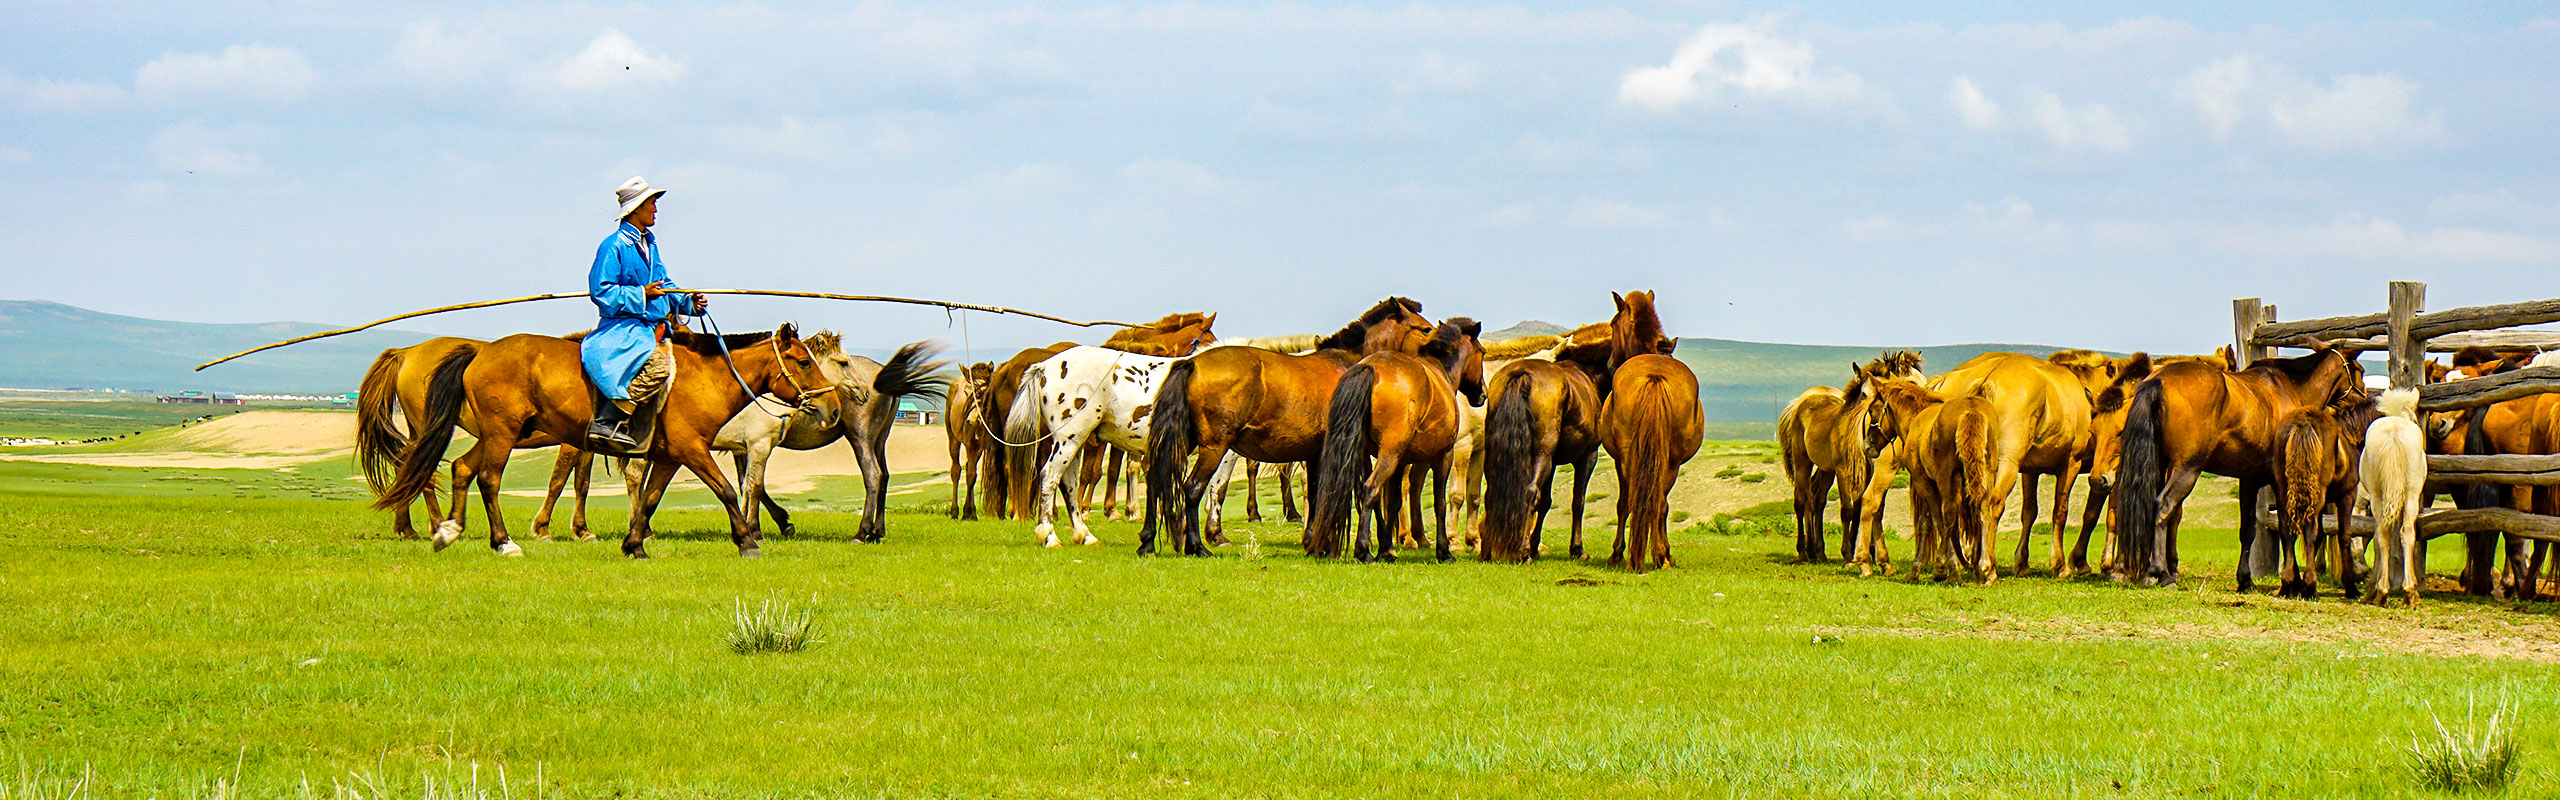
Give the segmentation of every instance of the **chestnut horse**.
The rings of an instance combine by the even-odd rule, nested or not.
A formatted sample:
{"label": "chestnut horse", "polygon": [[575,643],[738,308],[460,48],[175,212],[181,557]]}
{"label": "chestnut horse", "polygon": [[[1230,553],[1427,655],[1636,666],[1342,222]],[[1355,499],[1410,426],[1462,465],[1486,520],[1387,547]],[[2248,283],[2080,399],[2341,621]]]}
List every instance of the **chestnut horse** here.
{"label": "chestnut horse", "polygon": [[[2361,368],[2343,352],[2318,343],[2309,355],[2265,360],[2237,372],[2194,361],[2162,367],[2135,390],[2121,435],[2122,459],[2113,490],[2119,524],[2116,529],[2118,578],[2142,583],[2175,584],[2179,578],[2176,533],[2184,500],[2205,471],[2239,479],[2239,498],[2251,499],[2274,479],[2268,470],[2281,416],[2299,407],[2332,405],[2364,398]],[[2257,503],[2241,502],[2239,527],[2242,550],[2236,581],[2243,591],[2253,585],[2248,554],[2257,525]]]}
{"label": "chestnut horse", "polygon": [[1420,533],[1420,482],[1425,471],[1431,476],[1437,520],[1437,560],[1452,560],[1447,524],[1447,457],[1459,431],[1459,403],[1480,404],[1483,396],[1482,357],[1475,340],[1482,326],[1464,317],[1442,321],[1415,354],[1392,351],[1369,354],[1345,369],[1332,394],[1316,474],[1316,489],[1302,534],[1308,556],[1339,557],[1345,518],[1356,512],[1360,516],[1352,553],[1360,562],[1394,561],[1400,501],[1410,500],[1417,539]]}
{"label": "chestnut horse", "polygon": [[1610,563],[1637,572],[1673,565],[1668,542],[1668,497],[1681,467],[1697,452],[1703,437],[1703,416],[1696,376],[1685,364],[1671,356],[1677,341],[1663,334],[1650,291],[1635,291],[1623,296],[1612,293],[1618,309],[1612,320],[1611,386],[1601,412],[1601,443],[1614,461],[1619,479],[1616,536]]}
{"label": "chestnut horse", "polygon": [[1589,482],[1596,470],[1600,441],[1601,382],[1606,376],[1580,363],[1522,358],[1500,368],[1487,384],[1493,388],[1487,400],[1483,465],[1487,500],[1480,529],[1480,558],[1489,561],[1522,561],[1536,558],[1545,514],[1552,507],[1555,470],[1561,464],[1573,464],[1570,558],[1584,557],[1583,518]]}
{"label": "chestnut horse", "polygon": [[[390,509],[407,503],[432,489],[439,463],[467,407],[483,435],[453,463],[453,504],[458,517],[466,490],[475,478],[489,515],[491,549],[511,556],[522,552],[507,536],[497,490],[508,455],[519,440],[539,435],[580,442],[593,412],[593,394],[580,363],[578,342],[567,338],[519,334],[455,351],[437,364],[422,416],[393,483],[381,492],[375,508]],[[670,334],[676,371],[663,399],[647,456],[649,467],[622,548],[627,557],[645,558],[650,518],[679,467],[690,470],[720,499],[730,516],[732,539],[742,556],[757,556],[761,537],[751,526],[737,495],[708,448],[715,433],[760,393],[794,404],[831,391],[792,325],[771,332],[722,336],[680,332]],[[458,519],[439,524],[436,539],[439,550],[460,533]]]}
{"label": "chestnut horse", "polygon": [[1843,560],[1860,561],[1858,544],[1866,489],[1876,469],[1865,443],[1869,393],[1858,391],[1869,379],[1894,378],[1916,382],[1924,379],[1920,353],[1906,350],[1886,353],[1864,365],[1851,364],[1851,381],[1842,388],[1816,387],[1804,391],[1782,411],[1777,428],[1781,460],[1793,491],[1793,507],[1797,528],[1797,563],[1819,563],[1827,559],[1826,531],[1822,519],[1826,497],[1837,483],[1842,506]]}
{"label": "chestnut horse", "polygon": [[2001,437],[2020,434],[2019,427],[2002,424],[2003,405],[1992,398],[2002,390],[1995,384],[1977,383],[1960,395],[1942,395],[1910,382],[1890,379],[1875,382],[1870,392],[1877,398],[1869,415],[1869,447],[1880,452],[1888,442],[1898,443],[1899,466],[1909,473],[1915,537],[1911,577],[1919,580],[1924,567],[1943,578],[1952,555],[1954,563],[1988,584],[1997,574],[1990,552],[2001,513],[2000,452],[2013,449]]}
{"label": "chestnut horse", "polygon": [[[486,344],[478,340],[454,337],[438,337],[410,346],[383,350],[361,381],[357,406],[359,427],[353,453],[370,486],[378,490],[390,483],[400,454],[406,449],[410,439],[392,419],[395,413],[409,420],[423,419],[426,392],[437,363],[458,349]],[[565,484],[574,478],[573,532],[579,541],[593,540],[586,514],[592,463],[589,453],[574,446],[564,446],[557,455],[545,499],[531,525],[536,538],[547,540],[554,507]],[[417,539],[408,504],[402,504],[395,511],[394,530],[404,539]],[[422,496],[430,520],[441,520],[444,515],[433,492]],[[561,444],[545,436],[538,435],[518,442],[520,450]],[[473,421],[466,411],[463,429],[471,433]]]}
{"label": "chestnut horse", "polygon": [[1414,354],[1431,338],[1434,326],[1421,315],[1418,301],[1392,296],[1369,309],[1346,327],[1319,341],[1313,352],[1297,356],[1255,347],[1215,347],[1182,361],[1169,370],[1150,410],[1147,492],[1154,499],[1142,525],[1139,555],[1153,554],[1159,525],[1185,555],[1208,556],[1198,523],[1200,501],[1231,451],[1263,463],[1301,463],[1318,457],[1326,430],[1328,405],[1343,371],[1366,354],[1391,351]]}
{"label": "chestnut horse", "polygon": [[947,476],[951,485],[952,497],[948,515],[953,518],[973,521],[977,519],[976,489],[980,460],[986,456],[989,440],[977,432],[977,407],[983,400],[993,373],[993,364],[979,361],[964,368],[950,386],[945,404],[944,423],[950,466]]}

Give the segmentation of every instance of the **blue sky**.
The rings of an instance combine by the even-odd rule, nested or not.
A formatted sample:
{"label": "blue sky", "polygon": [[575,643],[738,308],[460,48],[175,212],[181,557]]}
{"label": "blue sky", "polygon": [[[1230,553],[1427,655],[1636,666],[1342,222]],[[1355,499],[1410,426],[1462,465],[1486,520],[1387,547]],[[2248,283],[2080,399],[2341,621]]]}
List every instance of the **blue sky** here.
{"label": "blue sky", "polygon": [[[2228,299],[2263,295],[2287,318],[2380,311],[2388,279],[2429,280],[2432,308],[2553,296],[2559,259],[2560,8],[2453,4],[2153,4],[2136,17],[2117,4],[1304,4],[1300,3],[645,5],[202,3],[171,7],[21,2],[0,9],[1,296],[55,300],[119,313],[201,321],[358,321],[438,304],[574,289],[611,218],[610,188],[635,173],[669,189],[661,226],[671,270],[687,285],[921,295],[1103,319],[1214,309],[1229,336],[1320,331],[1391,292],[1421,298],[1431,314],[1581,323],[1606,316],[1610,289],[1655,288],[1677,334],[1838,345],[2009,341],[2177,352],[2228,341]],[[730,330],[795,319],[874,343],[964,336],[928,310],[728,299],[715,308]],[[410,322],[422,330],[482,335],[582,328],[586,308],[557,303]],[[971,317],[966,343],[990,349],[1093,335],[1038,323]]]}

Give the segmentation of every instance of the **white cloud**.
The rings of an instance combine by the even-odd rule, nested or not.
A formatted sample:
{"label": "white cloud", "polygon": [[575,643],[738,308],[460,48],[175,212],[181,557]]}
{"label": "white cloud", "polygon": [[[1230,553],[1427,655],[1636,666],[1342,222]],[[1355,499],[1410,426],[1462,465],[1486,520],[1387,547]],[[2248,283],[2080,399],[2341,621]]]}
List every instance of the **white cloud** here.
{"label": "white cloud", "polygon": [[1583,170],[1598,168],[1625,169],[1642,169],[1654,163],[1652,151],[1638,142],[1609,146],[1583,139],[1557,139],[1535,131],[1523,135],[1514,143],[1506,147],[1487,148],[1487,157],[1499,163],[1525,165],[1544,169]]}
{"label": "white cloud", "polygon": [[1671,224],[1671,217],[1663,212],[1649,207],[1618,201],[1584,201],[1568,213],[1566,220],[1572,226],[1589,229],[1622,230],[1639,230],[1663,228]]}
{"label": "white cloud", "polygon": [[2049,91],[2032,88],[2026,91],[2025,114],[2038,134],[2057,152],[2119,152],[2130,148],[2131,131],[2109,107],[2096,103],[2068,106],[2056,95]]}
{"label": "white cloud", "polygon": [[551,76],[554,83],[561,88],[580,91],[616,88],[642,83],[665,83],[680,79],[686,73],[683,65],[662,54],[646,51],[632,38],[618,30],[607,30],[591,42],[586,48],[562,61]]}
{"label": "white cloud", "polygon": [[1620,103],[1662,113],[1715,100],[1726,90],[1751,98],[1800,102],[1816,106],[1846,104],[1868,99],[1871,93],[1861,78],[1837,67],[1817,68],[1811,43],[1778,37],[1767,19],[1746,24],[1707,24],[1677,47],[1667,64],[1630,70],[1621,77],[1617,97]]}
{"label": "white cloud", "polygon": [[2352,74],[2335,77],[2328,89],[2313,88],[2290,99],[2280,99],[2270,102],[2268,113],[2276,128],[2298,144],[2316,151],[2382,153],[2403,144],[2425,144],[2443,141],[2442,111],[2419,112],[2415,110],[2417,85],[2390,74]]}
{"label": "white cloud", "polygon": [[60,81],[49,79],[37,79],[19,84],[18,93],[25,108],[38,111],[70,113],[93,111],[112,107],[124,101],[127,94],[122,87],[110,83],[79,81]]}
{"label": "white cloud", "polygon": [[1999,105],[1986,96],[1967,76],[1957,76],[1950,90],[1949,102],[1956,110],[1960,119],[1966,128],[1978,133],[1992,131],[2000,125],[2002,114]]}
{"label": "white cloud", "polygon": [[2198,117],[2220,137],[2229,138],[2247,122],[2262,119],[2267,131],[2284,143],[2310,152],[2386,154],[2409,146],[2435,144],[2445,140],[2441,110],[2419,110],[2417,84],[2389,73],[2337,75],[2325,87],[2251,53],[2220,60],[2194,70],[2180,86],[2179,95],[2194,105]]}
{"label": "white cloud", "polygon": [[141,97],[152,102],[241,101],[268,103],[289,103],[304,98],[317,83],[319,76],[300,53],[291,49],[256,44],[230,46],[218,53],[167,54],[146,64],[136,74],[135,91]]}
{"label": "white cloud", "polygon": [[387,63],[414,81],[429,84],[472,81],[490,74],[504,55],[504,44],[496,35],[482,29],[448,33],[440,20],[428,19],[411,25],[386,59]]}
{"label": "white cloud", "polygon": [[2560,265],[2560,239],[2473,227],[2447,226],[2413,229],[2387,218],[2352,212],[2340,214],[2323,223],[2297,224],[2179,220],[2162,221],[2100,220],[2087,225],[2093,242],[2106,246],[2179,252],[2199,246],[2265,258],[2326,262],[2383,262]]}
{"label": "white cloud", "polygon": [[163,129],[148,148],[161,169],[207,176],[238,177],[264,174],[269,170],[259,156],[248,149],[251,143],[264,137],[264,130],[252,124],[242,123],[224,127],[209,127],[189,120]]}
{"label": "white cloud", "polygon": [[1473,63],[1451,63],[1440,53],[1432,51],[1418,60],[1410,76],[1395,85],[1397,93],[1410,95],[1431,94],[1457,94],[1469,92],[1477,88],[1483,77],[1483,68]]}
{"label": "white cloud", "polygon": [[1241,196],[1245,189],[1244,184],[1234,179],[1222,176],[1204,166],[1174,158],[1158,158],[1130,162],[1120,169],[1120,179],[1125,186],[1142,193],[1160,196],[1193,199],[1231,199]]}

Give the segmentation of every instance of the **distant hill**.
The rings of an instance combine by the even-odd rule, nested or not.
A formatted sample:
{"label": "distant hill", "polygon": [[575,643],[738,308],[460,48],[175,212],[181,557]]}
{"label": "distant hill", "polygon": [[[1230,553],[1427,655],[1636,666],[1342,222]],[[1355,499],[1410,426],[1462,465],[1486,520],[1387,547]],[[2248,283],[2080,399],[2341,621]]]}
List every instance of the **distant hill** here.
{"label": "distant hill", "polygon": [[[381,350],[420,342],[430,335],[411,331],[376,330],[292,346],[231,362],[200,373],[190,371],[193,365],[263,344],[336,327],[311,323],[208,324],[152,320],[104,313],[51,302],[0,300],[0,387],[51,389],[78,387],[173,392],[186,390],[288,393],[335,393],[355,390],[366,367]],[[1842,384],[1851,362],[1874,358],[1883,348],[1777,344],[1683,337],[1676,354],[1698,372],[1707,416],[1717,422],[1768,422],[1805,387]],[[1920,348],[1931,373],[1941,372],[1984,352],[2006,350],[2042,356],[2058,348],[2033,345],[1967,344]],[[1566,332],[1566,327],[1532,319],[1486,335],[1486,339]],[[875,360],[889,357],[886,349],[850,348]]]}
{"label": "distant hill", "polygon": [[353,391],[373,358],[383,349],[409,345],[431,337],[427,334],[395,330],[375,330],[298,345],[228,363],[199,373],[190,371],[197,364],[264,344],[337,327],[299,322],[216,324],[161,321],[110,314],[51,302],[0,300],[0,387],[51,389],[77,387],[171,392],[187,390],[286,393],[332,393]]}
{"label": "distant hill", "polygon": [[1481,334],[1479,338],[1484,341],[1499,341],[1507,339],[1546,335],[1560,335],[1571,331],[1568,327],[1540,320],[1525,320],[1506,328]]}

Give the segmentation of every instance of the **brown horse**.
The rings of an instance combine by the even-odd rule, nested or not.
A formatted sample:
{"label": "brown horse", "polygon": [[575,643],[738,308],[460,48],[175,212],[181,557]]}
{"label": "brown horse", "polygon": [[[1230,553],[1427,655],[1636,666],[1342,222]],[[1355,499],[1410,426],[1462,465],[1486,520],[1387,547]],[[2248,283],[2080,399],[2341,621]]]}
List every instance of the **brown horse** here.
{"label": "brown horse", "polygon": [[1341,532],[1349,515],[1360,515],[1352,552],[1359,561],[1394,560],[1400,501],[1410,498],[1419,531],[1419,486],[1424,472],[1431,476],[1438,520],[1436,558],[1445,562],[1453,558],[1448,538],[1446,493],[1449,450],[1459,430],[1458,404],[1482,402],[1482,354],[1475,344],[1481,325],[1463,317],[1441,322],[1415,354],[1392,351],[1369,354],[1345,369],[1332,394],[1316,474],[1316,491],[1303,529],[1307,555],[1322,557],[1341,556]]}
{"label": "brown horse", "polygon": [[1524,561],[1536,558],[1545,514],[1554,504],[1552,489],[1557,465],[1572,464],[1574,472],[1570,509],[1571,530],[1570,557],[1584,557],[1583,519],[1589,481],[1596,471],[1600,442],[1601,374],[1574,362],[1522,359],[1502,367],[1488,383],[1493,388],[1486,405],[1484,467],[1488,501],[1478,533],[1481,539],[1480,558],[1490,561]]}
{"label": "brown horse", "polygon": [[1870,379],[1895,378],[1912,381],[1923,380],[1922,359],[1917,351],[1891,351],[1865,364],[1851,364],[1851,381],[1842,388],[1816,387],[1804,391],[1782,411],[1778,425],[1779,449],[1793,492],[1793,508],[1797,525],[1797,563],[1819,563],[1827,559],[1823,515],[1826,499],[1836,483],[1842,500],[1843,559],[1861,563],[1859,544],[1866,488],[1876,469],[1865,442],[1870,394],[1859,390]]}
{"label": "brown horse", "polygon": [[1611,387],[1601,413],[1602,445],[1614,461],[1619,479],[1616,536],[1610,563],[1639,573],[1673,564],[1668,542],[1668,496],[1683,465],[1696,454],[1703,437],[1703,416],[1695,374],[1672,355],[1677,341],[1663,334],[1650,291],[1635,291],[1623,296],[1612,293],[1618,309],[1612,320]]}
{"label": "brown horse", "polygon": [[[580,441],[592,412],[593,395],[580,362],[578,342],[560,337],[520,334],[454,352],[437,365],[415,439],[403,454],[396,479],[375,504],[383,510],[403,505],[432,489],[439,463],[467,406],[483,435],[453,463],[453,501],[457,515],[464,500],[463,491],[476,479],[489,517],[491,549],[512,556],[522,552],[507,536],[497,490],[508,455],[520,439],[542,434],[566,441]],[[708,448],[716,432],[759,394],[771,394],[789,404],[830,390],[792,325],[773,332],[719,336],[680,332],[671,334],[676,377],[666,389],[647,455],[649,467],[622,547],[626,556],[645,559],[650,518],[679,467],[690,470],[720,499],[729,513],[733,541],[742,556],[758,556],[761,535],[751,526],[737,495]],[[449,543],[459,524],[438,530],[439,549]]]}
{"label": "brown horse", "polygon": [[990,362],[977,362],[962,370],[951,386],[945,406],[944,422],[950,466],[947,476],[951,485],[952,499],[948,513],[953,519],[977,520],[976,490],[980,461],[987,454],[988,438],[980,434],[977,427],[978,406],[985,399],[994,368]]}
{"label": "brown horse", "polygon": [[1880,452],[1888,442],[1898,443],[1899,466],[1910,473],[1916,547],[1910,577],[1918,580],[1924,567],[1943,578],[1950,560],[1986,583],[1996,576],[1990,549],[2000,517],[2000,453],[2007,448],[2000,437],[2019,434],[2020,428],[2002,424],[2003,405],[1988,396],[2002,390],[1990,383],[1973,384],[1963,395],[1942,395],[1910,382],[1890,379],[1874,383],[1875,406],[1870,415],[1870,447]]}
{"label": "brown horse", "polygon": [[[360,383],[357,437],[353,453],[370,486],[378,490],[390,483],[400,454],[407,448],[410,439],[393,420],[395,413],[409,420],[423,419],[426,393],[436,365],[456,350],[486,344],[478,340],[440,336],[408,347],[387,349],[380,354]],[[556,459],[543,504],[533,520],[531,528],[538,539],[551,540],[549,530],[554,508],[564,485],[574,478],[573,532],[579,541],[593,540],[586,514],[590,485],[592,458],[576,446],[563,446]],[[395,509],[394,529],[403,539],[417,539],[408,503]],[[526,449],[559,445],[558,441],[539,435],[520,441],[517,446]],[[444,515],[433,492],[423,496],[429,519],[441,520]],[[466,411],[464,430],[473,434],[471,418]]]}
{"label": "brown horse", "polygon": [[2306,406],[2289,411],[2278,423],[2277,443],[2269,469],[2275,478],[2278,521],[2277,545],[2281,554],[2279,597],[2316,598],[2322,536],[2320,515],[2333,507],[2337,513],[2339,582],[2347,597],[2358,597],[2356,570],[2346,536],[2361,474],[2359,468],[2365,431],[2378,414],[2369,401],[2342,410],[2324,406]]}
{"label": "brown horse", "polygon": [[[2119,579],[2173,585],[2178,579],[2176,532],[2184,500],[2201,474],[2207,471],[2239,479],[2239,498],[2250,499],[2274,480],[2268,469],[2276,445],[2277,421],[2286,413],[2306,406],[2328,406],[2364,399],[2361,368],[2343,352],[2319,343],[2308,356],[2265,360],[2236,372],[2197,362],[2162,367],[2135,390],[2120,438],[2123,455],[2114,490],[2120,525],[2116,527]],[[2253,586],[2248,551],[2258,525],[2256,502],[2240,503],[2242,552],[2236,580],[2242,591]]]}
{"label": "brown horse", "polygon": [[[2546,455],[2560,453],[2560,394],[2537,394],[2463,412],[2446,443],[2458,445],[2464,455]],[[2514,599],[2539,599],[2539,584],[2547,563],[2547,544],[2536,542],[2528,561],[2520,537],[2506,537],[2504,549],[2509,563],[2504,571],[2495,570],[2494,534],[2476,534],[2465,538],[2471,554],[2464,570],[2465,591],[2483,595],[2503,594]],[[2467,508],[2501,506],[2543,515],[2560,515],[2560,486],[2478,486],[2455,489],[2458,505]],[[2463,363],[2457,358],[2456,376],[2472,372],[2485,375],[2515,369],[2514,363],[2501,361],[2490,367]]]}
{"label": "brown horse", "polygon": [[[1480,405],[1460,408],[1462,421],[1460,437],[1452,452],[1452,499],[1466,548],[1478,547],[1485,495],[1486,461],[1490,444],[1485,430],[1488,410]],[[1586,358],[1596,370],[1594,374],[1605,376],[1609,341],[1607,322],[1586,325],[1562,335],[1535,335],[1482,343],[1487,373],[1495,374],[1516,361],[1526,360],[1559,361],[1566,352],[1596,352],[1596,358]]]}
{"label": "brown horse", "polygon": [[1341,330],[1319,341],[1313,351],[1299,356],[1255,347],[1216,347],[1174,364],[1150,409],[1147,491],[1149,510],[1142,525],[1140,555],[1153,554],[1159,525],[1186,555],[1208,556],[1197,521],[1201,499],[1230,450],[1262,463],[1297,463],[1317,458],[1326,432],[1328,405],[1343,371],[1364,355],[1377,352],[1416,353],[1431,337],[1435,327],[1421,315],[1418,301],[1393,296],[1375,305]]}

